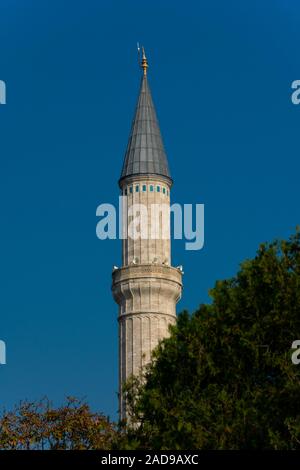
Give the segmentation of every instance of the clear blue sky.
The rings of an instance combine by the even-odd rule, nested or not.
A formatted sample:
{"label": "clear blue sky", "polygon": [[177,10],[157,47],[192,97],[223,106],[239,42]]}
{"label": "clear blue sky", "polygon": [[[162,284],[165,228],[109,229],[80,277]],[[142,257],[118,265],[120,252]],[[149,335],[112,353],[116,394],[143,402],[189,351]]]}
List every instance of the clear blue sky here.
{"label": "clear blue sky", "polygon": [[7,344],[7,366],[0,366],[0,406],[10,407],[21,399],[37,399],[47,394],[57,405],[69,394],[87,398],[92,407],[115,417],[117,409],[117,308],[110,293],[112,265],[120,263],[120,243],[116,241],[99,241],[95,234],[97,205],[103,202],[117,203],[119,177],[140,80],[136,54],[136,41],[145,44],[150,62],[149,77],[174,181],[173,202],[205,204],[205,248],[198,252],[185,251],[181,240],[173,244],[173,262],[184,266],[184,294],[178,308],[193,310],[208,299],[208,291],[216,280],[233,276],[242,260],[254,256],[260,242],[288,236],[299,222],[299,146],[300,108],[291,104],[291,82],[300,78],[300,6],[298,0],[164,1],[118,1],[0,0],[0,79],[7,82],[7,105],[0,108],[0,336]]}

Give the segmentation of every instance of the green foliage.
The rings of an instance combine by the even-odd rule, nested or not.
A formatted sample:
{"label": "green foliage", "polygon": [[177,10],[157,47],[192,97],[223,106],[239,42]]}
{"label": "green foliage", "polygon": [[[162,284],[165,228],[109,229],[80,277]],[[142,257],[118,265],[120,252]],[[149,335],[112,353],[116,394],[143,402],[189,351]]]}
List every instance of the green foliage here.
{"label": "green foliage", "polygon": [[154,362],[148,368],[143,378],[132,379],[126,386],[127,399],[131,415],[127,433],[118,444],[127,448],[172,449],[300,449],[300,367],[291,363],[291,346],[293,341],[300,338],[300,234],[298,233],[286,241],[261,245],[254,260],[245,261],[236,277],[223,281],[218,281],[210,293],[212,300],[211,305],[202,305],[191,317],[186,311],[179,315],[177,325],[171,328],[171,336],[160,344],[154,353]]}

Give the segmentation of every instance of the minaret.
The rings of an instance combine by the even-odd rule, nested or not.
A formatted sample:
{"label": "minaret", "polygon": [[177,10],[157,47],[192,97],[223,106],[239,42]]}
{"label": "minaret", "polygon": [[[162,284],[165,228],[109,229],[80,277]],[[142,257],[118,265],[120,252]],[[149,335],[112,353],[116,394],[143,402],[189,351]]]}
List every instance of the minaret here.
{"label": "minaret", "polygon": [[139,375],[142,369],[150,360],[152,351],[160,340],[168,336],[168,326],[176,322],[176,304],[181,297],[182,285],[182,271],[171,266],[170,215],[170,193],[172,182],[155,110],[151,96],[147,75],[148,63],[143,49],[141,66],[143,71],[139,95],[119,184],[122,196],[127,196],[127,206],[122,220],[125,221],[126,233],[130,232],[130,224],[139,204],[146,208],[148,217],[140,220],[146,232],[142,237],[124,237],[122,248],[122,267],[113,271],[113,282],[112,289],[114,298],[119,306],[119,357],[120,419],[126,419],[126,404],[122,397],[122,384],[132,375]]}

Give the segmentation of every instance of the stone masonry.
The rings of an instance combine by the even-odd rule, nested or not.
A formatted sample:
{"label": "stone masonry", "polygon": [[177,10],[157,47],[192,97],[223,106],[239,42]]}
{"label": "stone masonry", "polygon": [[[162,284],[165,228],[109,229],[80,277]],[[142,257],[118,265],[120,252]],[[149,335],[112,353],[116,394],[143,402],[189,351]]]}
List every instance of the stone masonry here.
{"label": "stone masonry", "polygon": [[[138,375],[150,360],[152,351],[162,339],[169,335],[168,326],[176,322],[176,304],[181,297],[182,285],[182,271],[171,266],[170,215],[170,193],[172,182],[149,87],[146,74],[148,65],[144,54],[142,65],[144,70],[138,102],[119,184],[122,196],[127,196],[127,206],[125,210],[126,234],[133,219],[135,204],[142,204],[147,210],[148,216],[147,220],[140,218],[140,227],[147,225],[147,238],[138,237],[134,239],[128,236],[122,241],[122,267],[113,271],[112,293],[119,306],[119,375],[120,419],[126,419],[126,404],[122,396],[122,385],[132,375]],[[159,210],[154,217],[149,217],[155,206]]]}

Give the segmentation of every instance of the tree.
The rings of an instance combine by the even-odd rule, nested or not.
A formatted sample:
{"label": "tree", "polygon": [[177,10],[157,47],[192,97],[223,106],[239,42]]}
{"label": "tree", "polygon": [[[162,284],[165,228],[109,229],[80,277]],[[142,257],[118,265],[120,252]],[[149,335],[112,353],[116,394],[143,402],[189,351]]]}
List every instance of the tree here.
{"label": "tree", "polygon": [[171,336],[160,344],[154,353],[152,364],[147,369],[144,377],[131,379],[125,388],[131,416],[127,434],[123,436],[122,446],[129,448],[168,449],[300,449],[300,367],[291,362],[291,346],[294,340],[300,339],[300,232],[288,240],[261,245],[254,259],[245,261],[237,275],[231,279],[217,282],[211,292],[212,304],[202,305],[191,317],[186,311],[179,315],[177,325],[171,328]]}
{"label": "tree", "polygon": [[46,398],[37,403],[33,403],[26,401],[17,406],[14,411],[8,412],[4,412],[0,418],[0,449],[23,450],[41,450],[110,449],[116,433],[114,425],[110,423],[108,419],[101,414],[97,413],[92,413],[87,404],[75,398],[68,397],[66,405],[55,409],[50,402]]}

